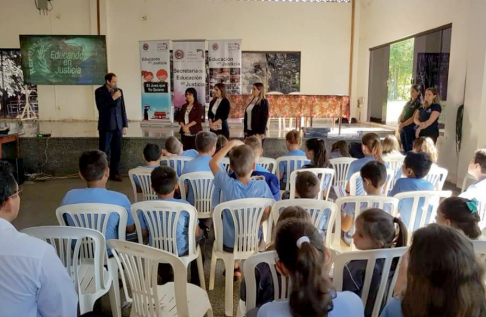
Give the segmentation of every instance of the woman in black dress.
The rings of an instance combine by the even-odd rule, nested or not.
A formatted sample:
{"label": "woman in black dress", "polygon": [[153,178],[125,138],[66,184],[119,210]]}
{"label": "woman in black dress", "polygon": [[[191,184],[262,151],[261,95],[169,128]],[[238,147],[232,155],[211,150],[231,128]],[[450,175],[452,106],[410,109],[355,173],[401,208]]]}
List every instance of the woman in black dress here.
{"label": "woman in black dress", "polygon": [[229,139],[229,127],[227,121],[231,108],[230,103],[226,97],[226,89],[224,84],[219,83],[214,86],[213,92],[213,98],[211,102],[210,102],[208,115],[210,131],[218,135],[222,135]]}
{"label": "woman in black dress", "polygon": [[416,112],[414,117],[414,121],[416,125],[416,130],[415,137],[429,137],[436,143],[439,136],[439,127],[438,123],[440,114],[442,110],[440,103],[439,93],[436,88],[428,88],[425,93],[425,100],[423,106],[419,108]]}
{"label": "woman in black dress", "polygon": [[269,105],[268,101],[265,97],[264,86],[262,83],[255,83],[252,88],[252,98],[247,106],[245,110],[244,121],[244,133],[246,137],[257,135],[263,140],[266,132],[267,124],[269,116]]}
{"label": "woman in black dress", "polygon": [[419,109],[422,104],[422,87],[419,85],[412,85],[410,92],[411,98],[404,107],[400,116],[399,121],[399,127],[400,137],[404,152],[408,152],[412,150],[413,144],[414,139],[415,141],[415,127],[414,120],[415,112]]}

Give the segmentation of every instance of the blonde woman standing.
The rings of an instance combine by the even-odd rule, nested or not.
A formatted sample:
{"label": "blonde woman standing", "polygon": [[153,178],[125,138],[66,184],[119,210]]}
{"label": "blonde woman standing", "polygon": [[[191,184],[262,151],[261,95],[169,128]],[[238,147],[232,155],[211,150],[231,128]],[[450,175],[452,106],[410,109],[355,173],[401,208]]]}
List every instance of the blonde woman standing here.
{"label": "blonde woman standing", "polygon": [[262,83],[255,83],[252,88],[252,97],[250,101],[245,110],[244,121],[244,131],[245,137],[256,135],[260,136],[262,140],[266,132],[267,124],[269,116],[269,105],[268,101],[265,97],[264,86]]}
{"label": "blonde woman standing", "polygon": [[423,106],[418,109],[415,113],[414,118],[414,122],[416,126],[415,138],[424,137],[429,137],[436,143],[439,136],[439,127],[438,123],[440,114],[442,110],[440,103],[439,93],[436,88],[428,88],[425,93],[425,100]]}

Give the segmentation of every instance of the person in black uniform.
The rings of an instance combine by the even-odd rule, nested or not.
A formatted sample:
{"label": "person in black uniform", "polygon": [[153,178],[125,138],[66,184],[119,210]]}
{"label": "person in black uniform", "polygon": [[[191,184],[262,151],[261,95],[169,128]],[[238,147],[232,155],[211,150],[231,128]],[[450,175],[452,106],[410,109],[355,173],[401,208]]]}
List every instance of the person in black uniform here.
{"label": "person in black uniform", "polygon": [[442,110],[440,103],[439,93],[436,88],[428,88],[425,93],[425,100],[423,106],[419,108],[416,112],[414,117],[414,121],[416,125],[416,130],[415,137],[429,137],[436,143],[439,136],[439,127],[438,123],[440,114]]}
{"label": "person in black uniform", "polygon": [[422,104],[422,87],[419,85],[413,85],[410,90],[410,94],[411,98],[406,104],[403,109],[399,119],[399,127],[400,137],[404,152],[406,153],[412,150],[413,144],[414,139],[415,141],[415,128],[414,119],[415,111],[419,109]]}
{"label": "person in black uniform", "polygon": [[121,153],[121,149],[122,135],[126,135],[128,124],[122,89],[117,88],[117,79],[116,75],[112,73],[108,73],[105,77],[105,85],[98,88],[95,92],[96,105],[99,112],[98,131],[99,129],[99,149],[107,154],[110,154],[110,179],[116,181],[122,181],[119,172],[119,165]]}
{"label": "person in black uniform", "polygon": [[257,135],[263,140],[265,135],[269,116],[269,105],[268,101],[265,97],[264,86],[262,83],[255,83],[252,87],[252,98],[247,106],[245,110],[244,119],[244,131],[245,137]]}
{"label": "person in black uniform", "polygon": [[229,139],[229,127],[227,121],[231,108],[230,103],[226,97],[226,89],[224,84],[219,83],[214,86],[213,92],[213,98],[211,102],[210,102],[208,115],[210,131],[218,135],[222,135]]}

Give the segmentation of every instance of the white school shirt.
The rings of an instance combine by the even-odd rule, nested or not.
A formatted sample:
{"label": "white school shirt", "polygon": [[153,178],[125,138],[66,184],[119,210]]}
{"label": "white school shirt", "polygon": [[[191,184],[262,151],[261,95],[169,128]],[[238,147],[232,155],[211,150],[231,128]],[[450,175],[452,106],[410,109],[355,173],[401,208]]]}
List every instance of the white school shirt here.
{"label": "white school shirt", "polygon": [[478,211],[479,212],[486,210],[486,177],[477,181],[469,186],[466,191],[460,194],[459,197],[469,199],[471,200],[475,198],[479,202]]}
{"label": "white school shirt", "polygon": [[76,317],[78,298],[72,281],[52,246],[41,240],[18,232],[6,219],[0,218],[0,316],[5,317]]}
{"label": "white school shirt", "polygon": [[254,97],[251,102],[247,107],[246,109],[247,119],[247,130],[251,131],[251,119],[252,111],[257,101],[256,97],[255,99]]}
{"label": "white school shirt", "polygon": [[216,115],[216,113],[219,106],[222,100],[222,98],[218,98],[215,102],[212,108],[212,109],[211,113],[212,112],[215,117]]}

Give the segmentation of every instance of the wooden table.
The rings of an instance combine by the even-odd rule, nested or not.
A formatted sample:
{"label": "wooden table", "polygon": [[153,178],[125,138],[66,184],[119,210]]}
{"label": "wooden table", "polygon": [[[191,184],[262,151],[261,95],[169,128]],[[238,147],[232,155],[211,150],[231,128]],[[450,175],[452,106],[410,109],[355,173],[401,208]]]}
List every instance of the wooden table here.
{"label": "wooden table", "polygon": [[15,149],[14,154],[15,158],[18,158],[19,156],[19,138],[20,134],[16,133],[12,133],[14,134],[0,135],[0,159],[4,158],[3,157],[2,154],[2,150],[3,144],[7,144],[10,143],[15,142]]}

